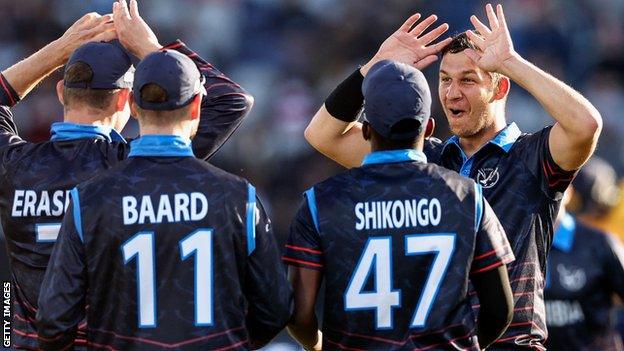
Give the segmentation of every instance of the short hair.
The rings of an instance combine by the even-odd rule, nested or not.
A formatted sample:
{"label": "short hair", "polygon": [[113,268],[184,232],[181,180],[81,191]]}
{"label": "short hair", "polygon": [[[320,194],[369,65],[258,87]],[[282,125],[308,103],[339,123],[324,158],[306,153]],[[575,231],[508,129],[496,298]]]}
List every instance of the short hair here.
{"label": "short hair", "polygon": [[[185,119],[188,115],[191,103],[178,109],[172,110],[149,110],[143,109],[138,106],[137,107],[140,113],[141,117],[146,118],[152,123],[159,124],[161,125],[179,121]],[[142,101],[150,103],[162,103],[167,101],[168,96],[166,90],[154,83],[148,83],[141,88],[139,93]]]}
{"label": "short hair", "polygon": [[[441,57],[449,53],[454,54],[461,52],[467,49],[478,50],[478,49],[472,40],[467,36],[466,31],[461,33],[457,34],[452,38],[451,42],[444,47],[441,51]],[[502,75],[498,73],[494,72],[487,72],[491,74],[493,82],[497,83]],[[477,31],[472,31],[479,36],[481,34]]]}
{"label": "short hair", "polygon": [[[75,88],[65,87],[63,94],[64,104],[66,108],[70,109],[78,104],[100,110],[104,110],[110,107],[113,101],[114,95],[121,89],[103,89],[81,88]],[[65,70],[64,79],[66,83],[77,84],[87,84],[91,82],[94,74],[90,66],[82,62],[75,62]]]}

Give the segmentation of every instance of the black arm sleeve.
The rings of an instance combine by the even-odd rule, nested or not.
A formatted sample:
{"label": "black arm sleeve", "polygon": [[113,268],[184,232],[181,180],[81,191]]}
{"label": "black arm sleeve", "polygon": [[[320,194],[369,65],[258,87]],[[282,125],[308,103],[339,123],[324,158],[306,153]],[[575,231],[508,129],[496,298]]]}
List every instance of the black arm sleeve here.
{"label": "black arm sleeve", "polygon": [[477,321],[477,334],[481,348],[485,348],[494,342],[504,333],[511,322],[513,315],[513,297],[511,287],[509,281],[506,264],[494,269],[478,274],[471,277],[481,305]]}
{"label": "black arm sleeve", "polygon": [[222,146],[238,127],[249,112],[253,104],[253,97],[236,83],[190,49],[179,40],[164,47],[163,50],[175,50],[184,54],[193,60],[206,79],[205,86],[208,95],[202,99],[199,127],[197,132],[192,141],[193,150],[196,158],[208,159]]}

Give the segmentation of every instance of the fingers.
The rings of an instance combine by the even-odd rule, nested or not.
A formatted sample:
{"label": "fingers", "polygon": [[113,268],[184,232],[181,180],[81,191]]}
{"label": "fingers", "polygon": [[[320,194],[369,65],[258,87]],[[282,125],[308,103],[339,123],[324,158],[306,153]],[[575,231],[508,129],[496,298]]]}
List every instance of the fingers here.
{"label": "fingers", "polygon": [[446,23],[443,24],[430,31],[418,39],[422,44],[423,45],[427,45],[435,40],[439,37],[449,29],[449,25]]}
{"label": "fingers", "polygon": [[435,44],[428,47],[427,48],[427,53],[433,55],[437,54],[438,53],[452,41],[452,38],[449,37]]}
{"label": "fingers", "polygon": [[477,31],[483,35],[489,35],[492,31],[480,21],[476,16],[472,15],[470,18],[470,20],[473,25]]}
{"label": "fingers", "polygon": [[130,0],[130,14],[132,18],[139,18],[140,16],[138,10],[138,4],[137,0]]}
{"label": "fingers", "polygon": [[413,25],[421,18],[421,14],[420,13],[416,13],[408,18],[399,29],[399,31],[408,32],[409,32]]}
{"label": "fingers", "polygon": [[118,39],[117,34],[117,33],[114,29],[112,30],[103,32],[93,37],[90,41],[97,42],[109,42],[113,40]]}
{"label": "fingers", "polygon": [[507,31],[508,31],[506,20],[503,10],[503,8],[501,4],[498,4],[496,9],[499,22],[500,26]]}
{"label": "fingers", "polygon": [[478,49],[482,51],[486,48],[485,40],[484,38],[478,35],[474,32],[470,30],[469,29],[466,33],[468,37],[474,44]]}
{"label": "fingers", "polygon": [[130,20],[131,18],[128,7],[127,1],[125,0],[119,0],[118,3],[118,10],[121,18],[125,20]]}
{"label": "fingers", "polygon": [[491,30],[494,31],[499,28],[499,22],[493,8],[491,4],[488,3],[486,6],[486,11]]}
{"label": "fingers", "polygon": [[436,61],[439,58],[435,55],[429,55],[422,59],[417,62],[414,62],[414,65],[417,69],[422,70],[424,69]]}
{"label": "fingers", "polygon": [[437,20],[437,16],[435,15],[430,15],[430,16],[414,27],[414,28],[410,33],[415,35],[417,37],[421,34]]}

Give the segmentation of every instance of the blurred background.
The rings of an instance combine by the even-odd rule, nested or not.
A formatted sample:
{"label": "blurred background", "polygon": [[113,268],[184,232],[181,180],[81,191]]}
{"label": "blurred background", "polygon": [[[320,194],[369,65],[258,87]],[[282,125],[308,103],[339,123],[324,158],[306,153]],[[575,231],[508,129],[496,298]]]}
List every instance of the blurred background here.
{"label": "blurred background", "polygon": [[[290,222],[301,201],[301,193],[316,182],[341,171],[340,167],[315,152],[302,137],[306,125],[333,87],[374,54],[378,46],[412,13],[436,14],[451,26],[449,35],[469,29],[471,13],[485,19],[482,1],[466,0],[409,1],[401,0],[152,0],[139,2],[142,15],[164,44],[179,38],[254,95],[256,103],[243,125],[214,158],[213,163],[231,172],[247,177],[255,184],[271,217],[279,240],[285,240]],[[624,175],[624,74],[624,0],[509,0],[502,1],[517,51],[537,65],[581,91],[602,113],[604,126],[597,153],[614,167],[616,181]],[[112,0],[0,0],[3,18],[0,22],[0,68],[4,69],[60,36],[69,25],[86,12],[96,11],[102,14],[111,12]],[[22,137],[33,142],[48,140],[50,123],[62,120],[62,109],[55,94],[54,85],[61,75],[58,71],[13,109]],[[527,133],[553,122],[532,97],[517,86],[513,86],[508,101],[508,121],[515,121]],[[611,231],[622,233],[624,224],[616,218],[623,212],[621,202],[604,219]],[[437,136],[444,140],[448,135],[445,118],[436,99],[434,115],[438,122]],[[430,80],[433,93],[437,95],[437,63],[425,71]],[[137,136],[137,125],[133,122],[123,131],[126,136]],[[8,275],[6,261],[0,261],[0,274],[5,280]],[[273,349],[295,349],[287,343],[275,345]]]}

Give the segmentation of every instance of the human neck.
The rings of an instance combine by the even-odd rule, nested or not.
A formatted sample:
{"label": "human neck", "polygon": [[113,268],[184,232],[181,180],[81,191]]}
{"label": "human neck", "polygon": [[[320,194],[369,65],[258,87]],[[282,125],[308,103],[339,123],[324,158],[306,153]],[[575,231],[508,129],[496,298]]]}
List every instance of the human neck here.
{"label": "human neck", "polygon": [[160,125],[140,124],[140,133],[142,136],[149,135],[174,135],[189,139],[191,135],[190,127],[183,125],[178,124],[174,125]]}
{"label": "human neck", "polygon": [[114,116],[110,114],[104,113],[101,111],[89,109],[74,109],[70,110],[65,110],[64,115],[64,122],[87,125],[114,127]]}
{"label": "human neck", "polygon": [[484,145],[490,141],[499,133],[506,128],[506,122],[504,118],[496,118],[493,124],[484,128],[484,129],[475,135],[468,137],[460,137],[459,142],[465,154],[469,158],[473,155]]}

